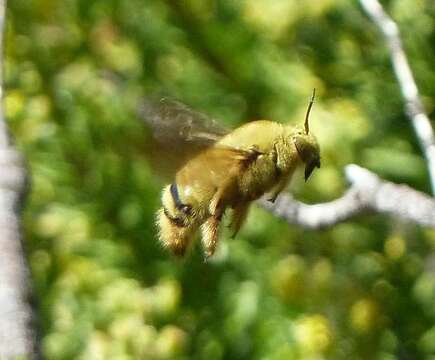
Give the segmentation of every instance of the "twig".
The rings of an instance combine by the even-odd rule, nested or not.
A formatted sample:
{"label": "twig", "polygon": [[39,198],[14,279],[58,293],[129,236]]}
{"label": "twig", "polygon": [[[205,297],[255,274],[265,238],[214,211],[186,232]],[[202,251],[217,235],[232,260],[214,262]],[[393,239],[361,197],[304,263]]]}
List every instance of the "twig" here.
{"label": "twig", "polygon": [[[7,132],[7,127],[4,118],[3,105],[0,97],[0,247],[1,251],[0,270],[0,306],[1,310],[0,323],[0,359],[32,359],[39,358],[39,354],[34,325],[34,316],[32,307],[28,301],[31,297],[29,273],[21,241],[21,233],[20,212],[26,186],[26,171],[19,153],[14,149]],[[6,0],[0,0],[0,70],[3,65],[3,40]],[[2,75],[0,71],[0,95],[2,90]]]}
{"label": "twig", "polygon": [[417,191],[405,185],[399,185],[383,180],[367,169],[354,165],[348,165],[345,170],[347,178],[352,185],[342,197],[330,202],[312,205],[307,205],[296,200],[288,194],[281,194],[273,205],[263,198],[259,202],[261,206],[276,216],[285,220],[291,224],[296,224],[305,228],[314,230],[331,226],[362,214],[373,213],[385,214],[427,227],[435,228],[435,199],[423,193]]}
{"label": "twig", "polygon": [[405,110],[412,123],[421,147],[427,161],[432,189],[432,193],[435,193],[435,143],[433,130],[420,98],[417,86],[415,81],[402,45],[398,28],[395,22],[386,14],[378,0],[360,0],[361,5],[369,16],[379,28],[383,34],[390,51],[391,59],[396,77],[399,83],[402,94],[405,100]]}

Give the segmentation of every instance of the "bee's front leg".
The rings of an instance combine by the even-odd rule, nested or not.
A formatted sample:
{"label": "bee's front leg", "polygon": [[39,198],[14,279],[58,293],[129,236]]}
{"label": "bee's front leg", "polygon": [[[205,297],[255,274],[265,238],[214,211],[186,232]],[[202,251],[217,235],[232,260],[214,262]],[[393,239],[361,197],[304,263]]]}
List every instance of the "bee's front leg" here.
{"label": "bee's front leg", "polygon": [[290,180],[291,175],[289,174],[285,176],[284,176],[280,179],[278,183],[272,190],[268,199],[270,202],[274,203],[277,197],[286,187]]}
{"label": "bee's front leg", "polygon": [[281,155],[284,152],[282,148],[279,144],[275,144],[272,154],[273,161],[275,165],[275,176],[277,183],[272,189],[269,196],[268,201],[274,203],[277,197],[286,187],[290,181],[293,172],[290,160],[285,162]]}

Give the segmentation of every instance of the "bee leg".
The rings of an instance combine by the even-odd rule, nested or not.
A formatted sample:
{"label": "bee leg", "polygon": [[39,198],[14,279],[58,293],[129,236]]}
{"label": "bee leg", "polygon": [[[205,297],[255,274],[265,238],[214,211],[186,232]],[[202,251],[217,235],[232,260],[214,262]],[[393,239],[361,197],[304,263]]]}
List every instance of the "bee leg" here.
{"label": "bee leg", "polygon": [[235,185],[235,182],[233,178],[229,177],[229,180],[227,181],[219,188],[217,190],[210,202],[209,207],[209,213],[213,216],[218,216],[220,211],[221,212],[222,212],[221,207],[222,209],[222,203],[223,205],[230,194],[231,194],[233,189],[233,185]]}
{"label": "bee leg", "polygon": [[278,154],[279,154],[276,144],[275,146],[274,154],[275,156],[274,160],[275,164],[275,171],[276,175],[277,183],[271,192],[268,201],[274,203],[278,195],[285,189],[288,184],[290,180],[292,175],[292,171],[288,171],[282,162]]}
{"label": "bee leg", "polygon": [[201,225],[202,241],[203,245],[205,249],[205,259],[207,259],[213,255],[215,251],[218,239],[218,233],[219,227],[224,210],[220,209],[216,214],[208,218],[206,222]]}
{"label": "bee leg", "polygon": [[221,197],[221,193],[219,190],[213,197],[210,203],[209,208],[209,212],[213,217],[217,213],[217,209],[219,208],[222,201]]}
{"label": "bee leg", "polygon": [[287,178],[283,178],[285,179],[281,179],[279,183],[275,186],[271,192],[269,197],[268,200],[269,201],[273,203],[274,203],[277,197],[284,189],[287,185],[289,179]]}
{"label": "bee leg", "polygon": [[231,238],[235,238],[238,232],[245,221],[247,217],[248,212],[250,203],[245,203],[238,205],[234,208],[231,222],[230,227],[233,233],[232,232]]}

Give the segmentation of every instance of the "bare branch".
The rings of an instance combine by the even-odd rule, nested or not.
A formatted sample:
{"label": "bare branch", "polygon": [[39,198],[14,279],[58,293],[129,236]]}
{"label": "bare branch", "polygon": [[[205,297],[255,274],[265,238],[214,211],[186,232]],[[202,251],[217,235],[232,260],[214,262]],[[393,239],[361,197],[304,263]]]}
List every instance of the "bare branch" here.
{"label": "bare branch", "polygon": [[395,22],[386,14],[378,0],[359,0],[365,11],[379,28],[383,34],[390,51],[391,59],[396,77],[399,83],[402,94],[405,100],[405,110],[412,123],[421,147],[427,161],[432,188],[432,193],[435,193],[435,143],[433,130],[420,98],[417,86],[415,81],[402,45],[398,28]]}
{"label": "bare branch", "polygon": [[415,223],[423,226],[435,228],[435,199],[423,193],[417,191],[405,185],[399,185],[383,180],[367,169],[354,165],[348,165],[345,170],[347,178],[352,185],[342,197],[331,202],[312,205],[307,205],[296,200],[288,194],[281,194],[273,205],[263,198],[259,201],[261,206],[276,216],[285,220],[289,223],[298,225],[310,229],[326,228],[363,214],[370,213],[387,214],[401,219],[405,221]]}
{"label": "bare branch", "polygon": [[[2,102],[0,100],[0,247],[1,251],[0,274],[0,359],[29,359],[38,358],[37,343],[33,324],[34,315],[29,300],[31,296],[29,274],[21,240],[20,210],[26,185],[26,172],[21,157],[13,147],[8,136],[6,123],[4,119]],[[0,70],[3,64],[3,33],[5,16],[6,0],[0,0]],[[2,82],[2,76],[0,72],[0,85]]]}

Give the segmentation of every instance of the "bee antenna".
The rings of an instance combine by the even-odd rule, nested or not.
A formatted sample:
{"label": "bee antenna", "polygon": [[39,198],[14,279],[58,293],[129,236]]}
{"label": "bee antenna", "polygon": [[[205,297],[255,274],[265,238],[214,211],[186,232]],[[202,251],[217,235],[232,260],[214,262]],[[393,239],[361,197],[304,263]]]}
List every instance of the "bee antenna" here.
{"label": "bee antenna", "polygon": [[316,89],[314,87],[313,91],[308,107],[306,114],[305,121],[305,133],[308,134],[309,132],[309,115],[314,102],[315,96],[315,91]]}

